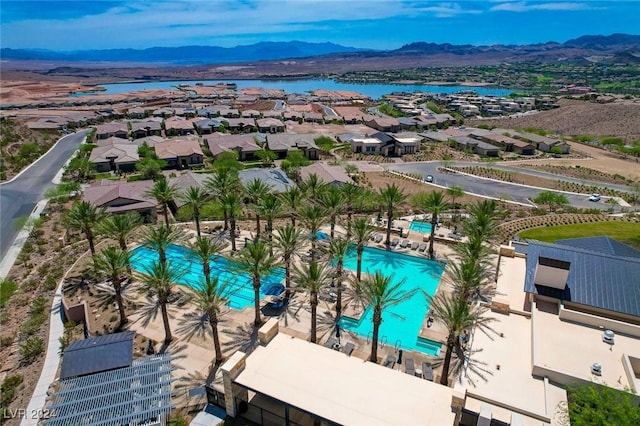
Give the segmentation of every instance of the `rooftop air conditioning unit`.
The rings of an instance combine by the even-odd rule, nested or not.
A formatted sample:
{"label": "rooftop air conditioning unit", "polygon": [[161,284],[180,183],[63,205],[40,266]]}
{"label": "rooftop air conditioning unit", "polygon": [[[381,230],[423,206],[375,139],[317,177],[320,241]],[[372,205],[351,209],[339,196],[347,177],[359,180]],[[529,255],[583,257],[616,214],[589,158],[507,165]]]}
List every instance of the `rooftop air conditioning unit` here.
{"label": "rooftop air conditioning unit", "polygon": [[602,338],[603,342],[610,344],[614,344],[614,340],[615,336],[614,332],[611,330],[605,330]]}
{"label": "rooftop air conditioning unit", "polygon": [[593,363],[591,367],[591,370],[592,374],[599,376],[601,376],[602,372],[602,368],[600,364],[598,363]]}

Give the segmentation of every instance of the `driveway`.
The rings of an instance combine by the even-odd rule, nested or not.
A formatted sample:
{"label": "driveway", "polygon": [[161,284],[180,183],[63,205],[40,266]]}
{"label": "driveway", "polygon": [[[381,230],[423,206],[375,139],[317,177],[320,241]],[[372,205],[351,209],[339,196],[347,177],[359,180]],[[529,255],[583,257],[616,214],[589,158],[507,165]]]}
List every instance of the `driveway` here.
{"label": "driveway", "polygon": [[[422,162],[420,163],[407,163],[384,166],[389,170],[407,173],[417,173],[423,176],[432,175],[434,179],[433,184],[444,187],[460,186],[466,193],[505,200],[533,206],[530,200],[546,189],[537,188],[516,184],[487,179],[463,174],[442,172],[437,169],[443,164],[439,162]],[[603,202],[588,202],[588,194],[579,195],[563,192],[572,206],[583,208],[593,208],[607,209],[612,206]],[[536,175],[544,174],[555,180],[559,179],[559,175],[547,174],[536,171]],[[462,166],[471,164],[478,165],[478,163],[451,163],[456,166]],[[508,169],[515,171],[516,167],[509,166]],[[496,164],[490,167],[498,168]],[[620,206],[614,206],[618,211]],[[518,171],[525,171],[518,168]]]}
{"label": "driveway", "polygon": [[11,181],[0,185],[0,259],[4,259],[19,232],[16,228],[16,222],[19,218],[28,217],[33,211],[36,205],[43,197],[45,191],[53,185],[52,180],[70,157],[83,141],[85,137],[85,130],[62,137],[48,152]]}

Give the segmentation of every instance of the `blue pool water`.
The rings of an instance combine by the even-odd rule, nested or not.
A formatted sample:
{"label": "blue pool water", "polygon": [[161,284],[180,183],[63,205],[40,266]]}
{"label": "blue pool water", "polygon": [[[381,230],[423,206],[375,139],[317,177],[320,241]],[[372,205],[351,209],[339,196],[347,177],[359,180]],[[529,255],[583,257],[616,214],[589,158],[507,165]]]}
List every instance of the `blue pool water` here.
{"label": "blue pool water", "polygon": [[408,229],[418,232],[426,234],[431,234],[432,228],[432,224],[428,222],[416,221],[415,220],[410,223],[410,228]]}
{"label": "blue pool water", "polygon": [[[365,247],[363,254],[363,273],[373,273],[379,269],[384,276],[393,275],[393,280],[397,282],[404,279],[402,289],[406,291],[418,290],[415,294],[404,302],[383,311],[382,322],[379,332],[379,342],[409,350],[419,351],[434,356],[438,356],[441,348],[441,343],[417,337],[428,310],[428,303],[422,291],[434,296],[445,266],[441,263],[417,257],[369,247]],[[372,317],[372,309],[368,306],[359,320],[343,316],[340,321],[341,327],[369,339],[373,330]],[[357,267],[357,255],[355,250],[351,250],[344,263],[345,269],[355,271]]]}
{"label": "blue pool water", "polygon": [[[240,310],[248,306],[253,306],[254,300],[254,293],[252,279],[248,274],[235,272],[231,262],[220,256],[213,256],[210,262],[212,276],[217,277],[222,282],[230,282],[229,307]],[[167,259],[179,272],[178,284],[184,285],[193,288],[199,288],[204,281],[202,266],[198,258],[188,248],[177,245],[170,245],[166,253]],[[145,272],[145,267],[149,266],[158,259],[157,251],[141,245],[132,251],[131,260],[131,266],[141,272]],[[268,276],[261,279],[261,290],[262,296],[277,292],[276,287],[284,289],[281,284],[285,275],[284,269],[278,267]]]}

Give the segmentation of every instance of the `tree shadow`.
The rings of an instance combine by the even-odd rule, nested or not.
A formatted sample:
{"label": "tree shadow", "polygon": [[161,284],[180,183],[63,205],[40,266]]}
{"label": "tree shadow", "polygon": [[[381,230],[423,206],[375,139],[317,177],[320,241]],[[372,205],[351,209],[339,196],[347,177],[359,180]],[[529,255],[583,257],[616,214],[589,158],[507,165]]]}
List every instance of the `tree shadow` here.
{"label": "tree shadow", "polygon": [[224,342],[221,345],[224,351],[229,351],[233,353],[237,351],[241,351],[247,354],[251,353],[259,344],[258,337],[258,328],[254,327],[253,323],[245,323],[245,324],[238,326],[234,329],[224,329],[221,331],[232,338],[232,341]]}

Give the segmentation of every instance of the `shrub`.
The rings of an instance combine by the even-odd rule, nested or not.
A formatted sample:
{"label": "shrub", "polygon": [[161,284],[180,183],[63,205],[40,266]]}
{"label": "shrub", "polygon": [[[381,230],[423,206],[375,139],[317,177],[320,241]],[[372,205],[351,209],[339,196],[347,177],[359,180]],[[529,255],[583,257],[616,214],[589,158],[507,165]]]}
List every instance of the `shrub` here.
{"label": "shrub", "polygon": [[47,302],[46,298],[42,296],[39,296],[34,299],[33,300],[31,304],[30,311],[31,315],[35,315],[44,313]]}
{"label": "shrub", "polygon": [[110,323],[115,322],[117,321],[119,317],[118,316],[117,314],[112,314],[109,319],[109,321]]}
{"label": "shrub", "polygon": [[28,364],[32,363],[42,352],[44,352],[45,347],[43,339],[36,337],[29,337],[20,347],[20,354],[22,358],[23,363]]}
{"label": "shrub", "polygon": [[53,290],[57,287],[57,280],[51,275],[47,275],[43,283],[43,289],[48,291]]}
{"label": "shrub", "polygon": [[17,284],[13,280],[9,279],[5,279],[0,282],[0,308],[4,307],[6,303],[16,290],[17,288]]}
{"label": "shrub", "polygon": [[19,375],[10,376],[5,379],[0,387],[0,407],[7,407],[15,397],[15,390],[19,387],[23,380],[23,377]]}
{"label": "shrub", "polygon": [[20,332],[26,336],[30,336],[38,332],[43,323],[45,322],[46,316],[44,313],[36,313],[38,314],[33,314],[29,316],[29,318],[20,325]]}
{"label": "shrub", "polygon": [[4,335],[0,337],[0,347],[4,348],[12,344],[14,339],[15,339],[15,335],[11,334],[13,335]]}

